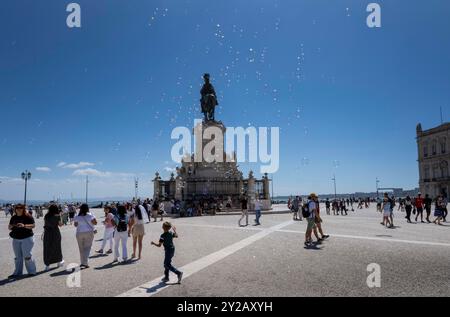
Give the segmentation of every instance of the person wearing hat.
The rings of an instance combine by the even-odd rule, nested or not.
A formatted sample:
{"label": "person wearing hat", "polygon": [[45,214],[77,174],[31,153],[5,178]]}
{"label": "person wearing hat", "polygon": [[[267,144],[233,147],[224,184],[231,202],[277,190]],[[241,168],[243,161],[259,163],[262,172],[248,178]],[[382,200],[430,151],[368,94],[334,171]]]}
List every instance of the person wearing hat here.
{"label": "person wearing hat", "polygon": [[[315,220],[316,208],[317,208],[315,200],[317,196],[316,195],[315,193],[311,193],[309,197],[308,198],[307,206],[309,213],[310,214],[306,217],[307,223],[307,229],[305,235],[305,241],[304,243],[306,247],[310,246],[312,243],[312,234],[313,230],[317,231],[316,226]],[[317,236],[317,232],[315,232],[316,238]]]}
{"label": "person wearing hat", "polygon": [[[321,224],[322,223],[322,219],[320,216],[320,204],[318,196],[315,196],[314,200],[316,204],[315,217],[315,224],[317,229],[313,231],[319,243],[325,239],[329,238],[329,235],[325,235],[323,232]],[[318,232],[320,233],[321,237],[318,236]]]}

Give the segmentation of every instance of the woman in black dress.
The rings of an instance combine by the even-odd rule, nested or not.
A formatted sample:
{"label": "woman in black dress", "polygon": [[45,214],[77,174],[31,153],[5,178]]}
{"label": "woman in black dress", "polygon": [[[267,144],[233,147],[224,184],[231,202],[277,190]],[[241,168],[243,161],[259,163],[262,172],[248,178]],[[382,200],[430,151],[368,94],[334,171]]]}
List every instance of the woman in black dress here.
{"label": "woman in black dress", "polygon": [[43,246],[44,244],[43,252],[44,250],[44,263],[46,267],[45,269],[48,270],[50,265],[56,263],[58,264],[58,268],[62,266],[64,262],[61,249],[61,235],[59,227],[63,225],[61,219],[59,209],[56,205],[51,205],[47,213],[44,218],[45,222],[44,229]]}

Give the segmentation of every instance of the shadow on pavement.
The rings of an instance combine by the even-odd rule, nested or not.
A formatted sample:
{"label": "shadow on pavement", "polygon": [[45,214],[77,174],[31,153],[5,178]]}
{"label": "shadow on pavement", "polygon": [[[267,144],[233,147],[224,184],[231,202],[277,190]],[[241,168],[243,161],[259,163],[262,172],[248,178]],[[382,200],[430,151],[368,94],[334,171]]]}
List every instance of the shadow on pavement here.
{"label": "shadow on pavement", "polygon": [[150,294],[155,292],[160,289],[166,287],[164,286],[179,285],[181,284],[177,283],[166,283],[161,281],[159,284],[147,289],[147,293],[149,293]]}
{"label": "shadow on pavement", "polygon": [[322,248],[317,247],[322,244],[313,243],[315,244],[308,246],[304,246],[304,249],[307,250],[314,250],[318,251],[324,249]]}
{"label": "shadow on pavement", "polygon": [[28,276],[24,275],[23,276],[15,278],[7,278],[3,280],[0,280],[0,286],[1,286],[11,283],[21,280],[28,278],[26,277]]}
{"label": "shadow on pavement", "polygon": [[55,268],[57,267],[53,268],[52,268],[46,271],[45,270],[43,271],[38,272],[34,275],[33,276],[23,275],[18,277],[12,278],[7,278],[3,280],[0,280],[0,286],[2,286],[11,283],[21,280],[38,276],[42,274],[50,272],[57,269]]}
{"label": "shadow on pavement", "polygon": [[106,257],[109,255],[107,254],[95,254],[97,255],[90,256],[89,259],[93,259],[97,258]]}
{"label": "shadow on pavement", "polygon": [[75,268],[73,269],[67,270],[65,269],[61,271],[50,274],[50,277],[57,277],[66,275],[70,275],[71,273],[75,272]]}
{"label": "shadow on pavement", "polygon": [[94,270],[102,270],[109,269],[113,268],[117,266],[129,265],[133,264],[139,260],[137,259],[131,259],[133,260],[129,260],[121,262],[112,262],[104,265],[100,267],[95,267]]}

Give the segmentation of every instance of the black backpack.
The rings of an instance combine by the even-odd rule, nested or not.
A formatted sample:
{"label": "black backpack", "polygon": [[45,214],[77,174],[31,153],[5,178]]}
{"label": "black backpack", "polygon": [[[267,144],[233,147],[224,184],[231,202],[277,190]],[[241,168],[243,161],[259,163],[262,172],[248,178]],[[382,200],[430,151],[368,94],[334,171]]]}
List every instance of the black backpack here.
{"label": "black backpack", "polygon": [[117,225],[117,231],[119,232],[123,232],[127,231],[127,225],[126,216],[123,217],[123,218],[119,216],[119,221]]}
{"label": "black backpack", "polygon": [[309,209],[309,203],[305,203],[307,204],[303,204],[302,209],[302,215],[305,219],[306,218],[310,217],[311,213]]}

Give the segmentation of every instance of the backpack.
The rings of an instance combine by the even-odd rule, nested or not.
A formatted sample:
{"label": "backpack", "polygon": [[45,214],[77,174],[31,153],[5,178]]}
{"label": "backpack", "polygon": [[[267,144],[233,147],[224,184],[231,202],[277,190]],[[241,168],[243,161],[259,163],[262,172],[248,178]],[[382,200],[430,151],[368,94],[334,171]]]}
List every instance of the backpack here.
{"label": "backpack", "polygon": [[303,204],[302,209],[302,216],[305,218],[309,218],[311,214],[310,210],[309,209],[309,202],[305,204]]}
{"label": "backpack", "polygon": [[127,231],[127,220],[125,215],[122,219],[119,215],[118,220],[117,227],[116,227],[118,232],[123,232]]}

